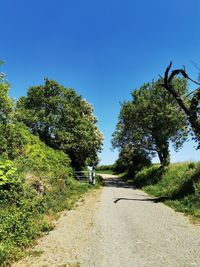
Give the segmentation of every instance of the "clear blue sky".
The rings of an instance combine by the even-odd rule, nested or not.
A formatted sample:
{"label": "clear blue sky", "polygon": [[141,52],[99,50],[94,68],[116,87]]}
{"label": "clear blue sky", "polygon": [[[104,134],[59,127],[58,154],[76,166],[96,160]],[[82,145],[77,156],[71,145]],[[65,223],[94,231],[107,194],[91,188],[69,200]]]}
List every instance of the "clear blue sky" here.
{"label": "clear blue sky", "polygon": [[[111,135],[115,128],[120,107],[119,102],[130,99],[130,91],[151,80],[164,72],[165,68],[172,59],[175,68],[184,65],[193,78],[197,78],[198,71],[192,64],[191,59],[200,65],[200,0],[194,0],[108,0],[4,0],[0,0],[0,30],[1,34],[0,49],[0,58],[7,62],[0,70],[6,73],[11,86],[10,96],[17,98],[25,94],[28,86],[42,84],[44,76],[53,79],[68,87],[73,87],[94,106],[96,115],[99,120],[99,126],[105,137],[104,150],[101,156],[103,164],[113,163],[117,156],[117,152],[110,152],[110,143]],[[172,152],[172,161],[193,160],[200,158],[200,151],[196,151],[193,147],[193,143],[188,142],[182,151],[177,154]]]}

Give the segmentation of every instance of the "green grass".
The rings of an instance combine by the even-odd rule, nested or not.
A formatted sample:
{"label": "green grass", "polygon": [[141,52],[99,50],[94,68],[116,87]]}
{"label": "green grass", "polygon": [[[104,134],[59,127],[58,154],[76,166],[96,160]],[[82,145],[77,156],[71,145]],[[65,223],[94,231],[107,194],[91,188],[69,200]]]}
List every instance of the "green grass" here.
{"label": "green grass", "polygon": [[112,174],[113,176],[113,171],[111,170],[97,170],[97,172],[96,170],[97,174]]}
{"label": "green grass", "polygon": [[172,207],[176,210],[182,212],[191,216],[196,222],[200,222],[200,163],[191,163],[188,162],[184,163],[171,164],[168,168],[164,169],[157,165],[153,165],[149,168],[145,168],[138,172],[132,180],[133,184],[150,194],[157,197],[166,204]]}
{"label": "green grass", "polygon": [[115,173],[111,170],[99,170],[101,171],[97,170],[96,173],[99,174],[109,174],[114,175],[120,178],[123,178],[125,175],[125,173],[116,173],[118,174]]}

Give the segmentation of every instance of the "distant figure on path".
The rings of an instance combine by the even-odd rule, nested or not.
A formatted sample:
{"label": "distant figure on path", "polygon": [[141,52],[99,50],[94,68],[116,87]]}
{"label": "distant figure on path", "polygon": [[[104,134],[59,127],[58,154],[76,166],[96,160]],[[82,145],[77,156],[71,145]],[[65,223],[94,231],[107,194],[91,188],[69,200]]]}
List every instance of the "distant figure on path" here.
{"label": "distant figure on path", "polygon": [[94,170],[93,166],[88,166],[89,174],[89,183],[94,184],[95,184],[95,179]]}

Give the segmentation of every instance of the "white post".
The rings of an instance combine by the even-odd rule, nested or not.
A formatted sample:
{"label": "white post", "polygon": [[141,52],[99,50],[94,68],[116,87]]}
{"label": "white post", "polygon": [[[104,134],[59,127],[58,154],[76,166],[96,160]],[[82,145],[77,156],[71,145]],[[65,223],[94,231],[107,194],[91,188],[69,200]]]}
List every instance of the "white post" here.
{"label": "white post", "polygon": [[94,186],[96,182],[95,177],[95,173],[96,172],[92,171],[92,183]]}
{"label": "white post", "polygon": [[92,183],[92,167],[88,166],[89,173],[88,177],[89,179],[89,183]]}

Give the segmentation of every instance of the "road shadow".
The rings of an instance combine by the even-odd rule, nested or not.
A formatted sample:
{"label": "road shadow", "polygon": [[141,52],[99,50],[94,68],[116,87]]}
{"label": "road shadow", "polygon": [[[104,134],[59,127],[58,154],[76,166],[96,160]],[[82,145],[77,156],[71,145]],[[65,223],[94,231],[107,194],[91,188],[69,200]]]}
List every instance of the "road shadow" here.
{"label": "road shadow", "polygon": [[144,198],[116,198],[114,201],[115,204],[119,202],[120,201],[124,200],[127,201],[141,201],[150,202],[157,203],[162,202],[166,200],[170,200],[169,199],[168,197],[163,197],[155,198],[148,197]]}
{"label": "road shadow", "polygon": [[[127,188],[135,190],[137,189],[134,185],[130,184],[127,184],[127,183],[121,180],[117,177],[102,177],[103,179],[103,186],[106,187],[126,188]],[[142,198],[127,198],[123,197],[117,198],[114,200],[115,205],[116,204],[120,201],[143,201],[156,203],[163,202],[166,200],[170,200],[172,198],[168,197],[154,197],[154,198],[147,195],[139,195],[139,197],[144,197]]]}
{"label": "road shadow", "polygon": [[127,183],[122,181],[118,178],[103,178],[103,186],[108,187],[126,188],[136,189],[136,187],[132,185],[128,184]]}

